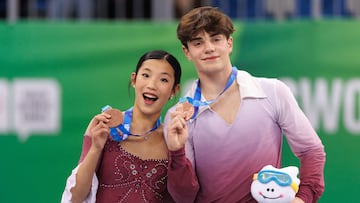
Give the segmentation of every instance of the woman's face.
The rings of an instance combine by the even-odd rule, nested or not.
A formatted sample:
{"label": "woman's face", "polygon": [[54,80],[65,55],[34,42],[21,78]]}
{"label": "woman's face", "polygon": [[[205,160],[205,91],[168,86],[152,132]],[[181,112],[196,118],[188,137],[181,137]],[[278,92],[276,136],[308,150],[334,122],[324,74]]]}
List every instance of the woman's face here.
{"label": "woman's face", "polygon": [[142,112],[145,114],[160,114],[163,107],[172,95],[174,95],[177,91],[173,91],[173,87],[175,79],[174,74],[174,70],[169,63],[165,60],[153,59],[145,60],[139,69],[137,74],[133,73],[131,78],[132,84],[135,89],[135,103],[134,108],[138,108]]}

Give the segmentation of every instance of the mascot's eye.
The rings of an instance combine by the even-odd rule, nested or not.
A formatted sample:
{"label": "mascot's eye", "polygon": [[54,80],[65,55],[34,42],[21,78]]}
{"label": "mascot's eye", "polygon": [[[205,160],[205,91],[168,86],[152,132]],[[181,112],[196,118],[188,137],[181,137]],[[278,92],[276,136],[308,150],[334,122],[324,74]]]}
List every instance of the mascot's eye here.
{"label": "mascot's eye", "polygon": [[288,179],[292,179],[287,175],[279,175],[276,177],[280,180],[279,181],[283,182],[287,182],[290,180]]}
{"label": "mascot's eye", "polygon": [[288,174],[277,171],[261,171],[258,175],[258,179],[260,182],[265,184],[271,181],[275,181],[278,185],[283,186],[287,186],[291,185],[292,181],[291,177]]}

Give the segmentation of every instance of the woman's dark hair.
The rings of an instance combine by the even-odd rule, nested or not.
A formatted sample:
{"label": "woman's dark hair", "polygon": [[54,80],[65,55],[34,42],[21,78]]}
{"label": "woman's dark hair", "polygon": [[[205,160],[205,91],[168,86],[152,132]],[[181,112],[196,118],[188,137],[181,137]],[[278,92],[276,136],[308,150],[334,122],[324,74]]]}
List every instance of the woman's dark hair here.
{"label": "woman's dark hair", "polygon": [[140,58],[137,64],[135,72],[137,76],[137,74],[144,61],[151,59],[162,59],[167,61],[171,66],[174,70],[174,74],[175,80],[173,86],[174,89],[176,85],[180,83],[181,75],[181,68],[180,64],[176,58],[174,56],[167,52],[162,50],[153,50],[148,52],[147,52],[143,55]]}

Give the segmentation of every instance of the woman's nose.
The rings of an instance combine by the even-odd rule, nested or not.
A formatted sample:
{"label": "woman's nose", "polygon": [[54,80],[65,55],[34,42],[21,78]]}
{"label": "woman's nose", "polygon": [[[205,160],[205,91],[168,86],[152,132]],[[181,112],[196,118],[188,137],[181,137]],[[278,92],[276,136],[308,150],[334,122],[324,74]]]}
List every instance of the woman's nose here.
{"label": "woman's nose", "polygon": [[155,90],[153,89],[156,89],[156,83],[155,79],[151,79],[148,81],[147,88]]}

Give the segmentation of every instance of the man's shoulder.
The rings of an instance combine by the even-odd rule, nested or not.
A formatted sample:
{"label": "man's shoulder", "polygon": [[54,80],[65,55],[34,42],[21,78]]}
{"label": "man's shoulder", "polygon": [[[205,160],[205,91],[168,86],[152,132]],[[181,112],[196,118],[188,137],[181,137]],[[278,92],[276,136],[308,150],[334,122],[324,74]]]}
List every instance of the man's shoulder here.
{"label": "man's shoulder", "polygon": [[244,70],[238,70],[238,77],[240,80],[243,79],[251,80],[255,82],[260,84],[261,85],[274,85],[279,82],[281,82],[276,78],[261,76],[252,75],[252,74]]}

